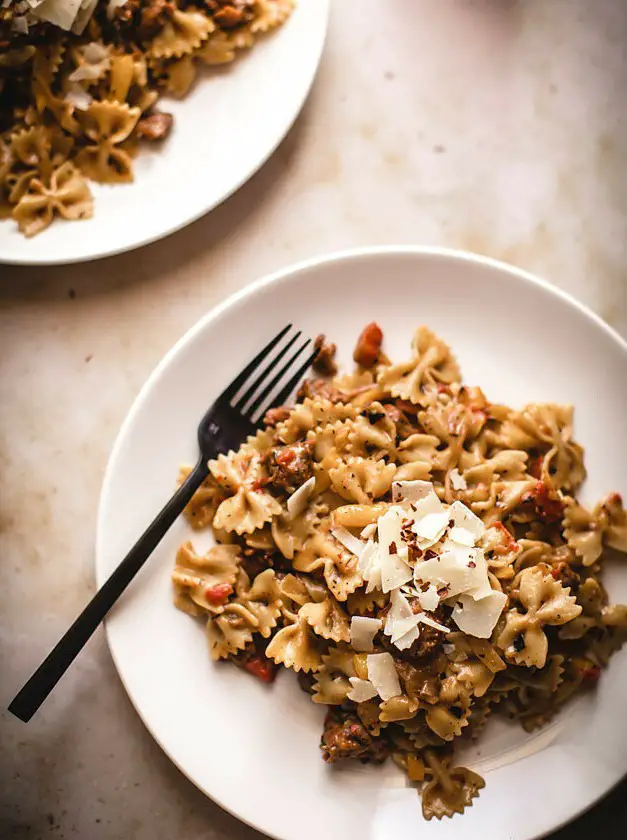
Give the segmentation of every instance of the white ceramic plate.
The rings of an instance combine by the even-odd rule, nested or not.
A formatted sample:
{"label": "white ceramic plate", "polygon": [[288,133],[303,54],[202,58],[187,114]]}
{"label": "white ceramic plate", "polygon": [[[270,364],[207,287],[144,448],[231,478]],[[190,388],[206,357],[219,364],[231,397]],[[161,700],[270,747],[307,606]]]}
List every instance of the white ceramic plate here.
{"label": "white ceramic plate", "polygon": [[[589,475],[582,496],[588,503],[610,489],[627,494],[627,390],[627,346],[605,324],[570,298],[519,270],[482,258],[437,249],[380,249],[341,255],[305,264],[259,281],[206,316],[172,349],[147,382],[124,423],[109,463],[102,494],[97,537],[97,579],[101,583],[173,490],[179,464],[195,460],[195,428],[205,408],[252,355],[289,320],[313,336],[322,331],[339,343],[340,361],[348,366],[355,338],[364,324],[376,318],[385,332],[385,349],[393,359],[406,359],[414,327],[425,322],[454,347],[467,383],[480,384],[490,399],[515,405],[541,400],[576,404],[576,437],[585,445]],[[533,737],[503,722],[493,721],[465,760],[485,775],[487,784],[471,809],[451,820],[423,822],[418,797],[394,766],[330,768],[322,762],[318,746],[325,711],[301,692],[292,673],[283,672],[273,687],[264,686],[241,670],[209,661],[203,627],[172,607],[170,576],[176,546],[186,537],[207,545],[180,520],[110,616],[106,628],[115,663],[138,713],[167,754],[198,787],[242,820],[281,840],[331,839],[396,840],[400,837],[529,840],[547,833],[592,804],[627,772],[627,650],[616,655],[596,690],[575,702],[552,724]],[[616,600],[627,600],[627,567],[608,573],[609,590]]]}
{"label": "white ceramic plate", "polygon": [[329,0],[298,0],[296,9],[284,25],[256,43],[252,49],[230,65],[206,73],[183,100],[161,100],[161,108],[174,114],[176,123],[169,139],[159,148],[144,147],[134,162],[135,181],[129,185],[104,186],[92,184],[95,202],[93,219],[77,222],[55,221],[50,227],[32,239],[26,239],[11,220],[0,223],[0,262],[24,264],[70,263],[103,257],[147,244],[185,226],[219,204],[245,182],[263,164],[285,136],[302,107],[319,64],[327,27]]}

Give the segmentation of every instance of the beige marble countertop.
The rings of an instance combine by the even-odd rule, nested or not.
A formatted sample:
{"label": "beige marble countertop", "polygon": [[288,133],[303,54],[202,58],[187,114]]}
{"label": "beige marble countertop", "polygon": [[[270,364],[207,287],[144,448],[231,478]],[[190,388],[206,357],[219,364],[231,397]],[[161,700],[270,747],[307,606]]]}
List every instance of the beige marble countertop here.
{"label": "beige marble countertop", "polygon": [[[0,634],[0,705],[2,709],[94,591],[94,526],[103,471],[118,428],[143,381],[166,350],[208,309],[261,274],[322,252],[360,245],[418,243],[465,248],[506,260],[540,274],[578,297],[627,337],[627,104],[627,2],[612,0],[333,0],[328,44],[314,89],[293,130],[263,169],[223,206],[183,231],[145,249],[95,263],[64,268],[0,268]],[[173,766],[148,735],[124,694],[100,631],[29,726],[0,713],[0,837],[150,840],[175,836],[183,840],[259,837],[202,796]],[[627,822],[626,785],[559,837],[563,840],[582,840],[597,832],[608,840],[624,839]]]}

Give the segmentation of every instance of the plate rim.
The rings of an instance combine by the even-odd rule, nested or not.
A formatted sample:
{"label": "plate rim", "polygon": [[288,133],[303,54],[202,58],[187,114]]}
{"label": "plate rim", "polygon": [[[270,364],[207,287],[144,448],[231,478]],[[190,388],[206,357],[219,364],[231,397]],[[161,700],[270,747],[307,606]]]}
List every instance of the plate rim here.
{"label": "plate rim", "polygon": [[[229,309],[248,297],[253,297],[264,288],[294,278],[305,271],[357,259],[369,259],[384,256],[400,257],[407,256],[428,256],[459,261],[505,272],[544,290],[589,318],[618,345],[627,360],[627,340],[585,304],[568,292],[533,273],[509,263],[470,251],[445,247],[416,245],[379,245],[338,250],[302,260],[262,276],[229,296],[208,311],[180,337],[164,355],[149,374],[133,401],[120,427],[110,452],[104,474],[99,498],[96,525],[94,558],[96,584],[99,589],[108,575],[103,567],[101,543],[104,538],[104,509],[110,483],[127,433],[148,394],[178,353],[202,331]],[[186,770],[170,753],[141,712],[119,666],[109,630],[109,620],[105,619],[104,628],[107,645],[118,676],[134,709],[143,725],[168,758],[188,780],[213,802],[240,822],[275,840],[284,840],[284,838],[243,817],[189,776]],[[540,840],[568,825],[590,810],[625,780],[619,777],[614,784],[546,831],[529,836],[526,840]]]}
{"label": "plate rim", "polygon": [[300,115],[310,94],[319,69],[328,35],[330,15],[331,0],[316,0],[323,22],[322,35],[315,54],[314,68],[308,83],[304,87],[295,109],[277,136],[276,141],[268,147],[258,159],[229,189],[224,191],[205,207],[187,216],[183,220],[156,233],[143,237],[134,243],[99,250],[88,256],[77,256],[36,259],[27,257],[3,256],[0,249],[0,265],[33,266],[50,266],[84,264],[137,250],[167,238],[204,217],[223,204],[245,185],[269,160],[286,138]]}

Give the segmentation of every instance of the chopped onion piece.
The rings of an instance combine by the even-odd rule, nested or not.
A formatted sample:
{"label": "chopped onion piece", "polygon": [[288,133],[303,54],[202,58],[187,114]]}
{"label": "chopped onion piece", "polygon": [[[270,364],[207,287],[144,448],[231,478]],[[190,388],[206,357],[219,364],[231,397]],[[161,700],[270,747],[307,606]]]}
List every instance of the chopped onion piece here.
{"label": "chopped onion piece", "polygon": [[354,616],[351,621],[350,630],[350,642],[354,650],[361,652],[369,652],[373,650],[373,641],[375,636],[382,626],[382,620],[373,618],[358,616]]}
{"label": "chopped onion piece", "polygon": [[313,476],[306,481],[293,493],[289,497],[286,504],[289,515],[293,519],[305,510],[308,500],[314,489],[316,480]]}
{"label": "chopped onion piece", "polygon": [[368,654],[367,659],[367,665],[368,677],[374,687],[381,698],[385,701],[401,694],[401,690],[398,676],[392,655],[387,653]]}

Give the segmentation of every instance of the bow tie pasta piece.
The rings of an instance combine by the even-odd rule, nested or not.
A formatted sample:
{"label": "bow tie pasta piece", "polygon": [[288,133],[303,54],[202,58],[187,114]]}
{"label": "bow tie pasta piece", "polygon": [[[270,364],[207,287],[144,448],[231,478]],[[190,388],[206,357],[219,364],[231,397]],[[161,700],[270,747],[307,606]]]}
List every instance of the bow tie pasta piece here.
{"label": "bow tie pasta piece", "polygon": [[358,558],[349,552],[327,532],[321,529],[309,539],[303,551],[298,553],[293,561],[293,565],[296,570],[309,573],[322,569],[325,581],[330,591],[338,601],[346,601],[348,596],[365,583],[358,569]]}
{"label": "bow tie pasta piece", "polygon": [[349,618],[340,605],[333,596],[329,595],[324,601],[315,603],[314,602],[304,605],[299,612],[299,617],[305,619],[317,635],[324,639],[339,642],[349,642],[350,636]]}
{"label": "bow tie pasta piece", "polygon": [[322,656],[322,664],[315,676],[314,686],[315,692],[312,696],[313,702],[329,705],[340,705],[345,702],[351,687],[350,678],[357,677],[353,661],[353,651],[347,647],[335,647],[330,649],[329,653]]}
{"label": "bow tie pasta piece", "polygon": [[152,40],[148,48],[148,54],[153,59],[160,59],[179,58],[184,55],[189,54],[197,50],[215,29],[215,25],[208,16],[197,10],[184,11],[176,9],[159,33]]}
{"label": "bow tie pasta piece", "polygon": [[48,227],[55,215],[67,220],[73,220],[92,217],[93,209],[93,200],[87,183],[73,164],[66,162],[52,172],[47,184],[34,177],[31,181],[27,191],[15,207],[12,214],[22,232],[29,237]]}
{"label": "bow tie pasta piece", "polygon": [[329,475],[334,490],[344,499],[362,504],[366,504],[386,494],[390,488],[396,472],[396,465],[358,457],[348,457],[344,462],[329,471]]}
{"label": "bow tie pasta piece", "polygon": [[281,25],[288,17],[294,9],[294,0],[257,0],[256,4],[257,12],[254,19],[250,25],[251,32],[256,33],[264,33]]}
{"label": "bow tie pasta piece", "polygon": [[220,504],[214,519],[214,527],[239,534],[251,533],[283,512],[281,506],[277,500],[260,486],[260,482],[267,477],[260,454],[253,449],[252,445],[248,444],[237,453],[232,452],[227,455],[221,455],[209,464],[210,470],[218,484],[233,494]]}
{"label": "bow tie pasta piece", "polygon": [[460,372],[456,361],[447,345],[426,327],[421,326],[416,333],[412,345],[414,356],[409,362],[383,367],[378,374],[377,379],[378,383],[389,390],[392,395],[419,405],[429,405],[437,393],[437,384],[449,384],[460,381]]}
{"label": "bow tie pasta piece", "polygon": [[278,631],[266,648],[266,655],[277,664],[281,664],[296,671],[315,672],[322,666],[322,659],[320,647],[313,632],[305,619],[299,618],[295,623],[287,626]]}
{"label": "bow tie pasta piece", "polygon": [[180,547],[177,553],[172,579],[177,593],[175,603],[178,608],[192,615],[201,615],[206,612],[216,614],[223,612],[224,605],[233,591],[238,569],[239,547],[231,545],[216,545],[203,556],[198,555],[189,541]]}
{"label": "bow tie pasta piece", "polygon": [[460,814],[468,807],[472,805],[472,801],[485,785],[485,781],[477,774],[463,767],[449,768],[450,759],[437,756],[435,750],[426,750],[424,756],[432,777],[423,787],[421,792],[423,816],[427,819],[435,818],[440,819],[444,816],[451,817],[455,812]]}
{"label": "bow tie pasta piece", "polygon": [[526,612],[521,613],[514,609],[506,613],[505,626],[498,638],[497,644],[504,652],[507,659],[517,664],[542,668],[545,664],[548,652],[548,639],[543,629],[545,625],[562,626],[581,614],[582,608],[570,594],[570,590],[554,579],[547,567],[532,567],[521,572],[517,599]]}

